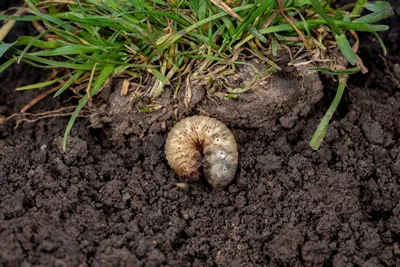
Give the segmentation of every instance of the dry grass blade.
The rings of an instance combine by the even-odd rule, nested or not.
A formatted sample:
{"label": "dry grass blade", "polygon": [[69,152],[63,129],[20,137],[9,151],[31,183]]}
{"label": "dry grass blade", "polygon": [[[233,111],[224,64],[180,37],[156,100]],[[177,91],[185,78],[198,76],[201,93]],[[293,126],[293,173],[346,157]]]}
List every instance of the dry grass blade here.
{"label": "dry grass blade", "polygon": [[209,0],[217,6],[219,7],[227,13],[239,21],[242,22],[243,20],[241,17],[226,4],[223,1],[219,0]]}
{"label": "dry grass blade", "polygon": [[354,45],[352,47],[353,52],[355,53],[358,61],[358,65],[359,65],[363,74],[368,73],[368,70],[363,63],[362,59],[356,54],[359,48],[360,43],[359,40],[357,33],[353,30],[350,30],[351,35],[354,37],[355,41]]}
{"label": "dry grass blade", "polygon": [[6,37],[13,27],[16,21],[12,20],[8,20],[10,21],[5,22],[1,28],[0,29],[0,41],[4,40],[5,36]]}
{"label": "dry grass blade", "polygon": [[129,79],[124,79],[121,90],[120,95],[123,96],[127,95],[129,87],[130,84]]}
{"label": "dry grass blade", "polygon": [[281,1],[282,0],[276,0],[276,2],[278,6],[278,8],[281,14],[286,20],[293,28],[299,36],[303,42],[307,50],[310,50],[311,48],[303,34],[296,26],[293,21],[284,11],[282,7],[283,5]]}
{"label": "dry grass blade", "polygon": [[46,92],[45,92],[31,100],[26,106],[21,109],[21,113],[25,113],[28,110],[33,106],[43,99],[47,97],[49,95],[55,92],[62,87],[64,83],[61,83],[61,84],[51,89]]}
{"label": "dry grass blade", "polygon": [[77,4],[77,1],[73,0],[50,0],[48,1],[42,1],[38,3],[38,6],[43,6],[47,4],[59,3],[60,4]]}
{"label": "dry grass blade", "polygon": [[16,124],[15,128],[17,128],[21,122],[33,122],[46,118],[65,116],[70,116],[71,114],[70,110],[72,110],[76,108],[76,106],[68,106],[70,107],[66,107],[56,110],[48,111],[37,113],[15,113],[5,118],[0,118],[0,124],[5,123],[5,122],[13,119],[16,118]]}
{"label": "dry grass blade", "polygon": [[269,16],[269,17],[265,23],[263,24],[262,28],[266,28],[269,27],[273,20],[275,19],[279,12],[279,10],[277,10],[273,12],[271,16]]}

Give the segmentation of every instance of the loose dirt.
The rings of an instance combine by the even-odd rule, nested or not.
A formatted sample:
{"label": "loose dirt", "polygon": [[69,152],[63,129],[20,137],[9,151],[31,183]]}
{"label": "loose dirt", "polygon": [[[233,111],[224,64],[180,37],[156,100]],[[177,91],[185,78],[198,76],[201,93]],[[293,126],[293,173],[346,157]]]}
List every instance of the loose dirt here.
{"label": "loose dirt", "polygon": [[[389,53],[384,62],[378,55],[379,45],[373,38],[362,36],[371,43],[362,47],[362,59],[371,72],[367,75],[353,77],[342,103],[329,129],[323,147],[317,152],[310,150],[308,143],[319,121],[333,98],[335,88],[326,85],[323,98],[306,117],[299,118],[289,130],[278,122],[273,126],[254,129],[234,127],[240,155],[237,177],[227,189],[215,190],[200,182],[184,184],[166,163],[164,151],[166,132],[160,131],[150,132],[142,138],[132,133],[117,144],[108,140],[104,130],[91,128],[87,119],[81,117],[73,129],[67,152],[60,150],[60,143],[68,119],[58,118],[22,125],[15,130],[12,120],[0,126],[0,266],[284,266],[400,266],[400,260],[400,135],[400,94],[396,84],[400,79],[398,37],[400,33],[399,4],[392,2],[397,14],[387,21],[392,31],[382,34]],[[17,66],[0,75],[0,115],[7,116],[18,111],[35,96],[43,92],[15,92],[15,87],[44,79],[48,75],[26,66]],[[59,108],[69,99],[53,100],[49,96],[31,111],[39,111]],[[19,30],[25,34],[33,29],[20,26]]]}

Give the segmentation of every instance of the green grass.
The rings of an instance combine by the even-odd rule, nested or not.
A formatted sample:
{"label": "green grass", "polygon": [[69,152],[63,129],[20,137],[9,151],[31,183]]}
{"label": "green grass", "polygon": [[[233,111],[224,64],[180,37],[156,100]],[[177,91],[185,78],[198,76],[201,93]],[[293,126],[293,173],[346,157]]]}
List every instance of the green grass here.
{"label": "green grass", "polygon": [[[0,15],[0,20],[38,21],[46,25],[46,30],[36,37],[21,37],[11,45],[0,41],[0,58],[8,51],[14,56],[0,67],[0,72],[18,61],[42,68],[60,68],[64,70],[61,76],[44,83],[18,88],[22,90],[28,90],[63,82],[65,83],[53,96],[58,96],[79,80],[86,79],[88,85],[86,93],[81,99],[67,126],[64,137],[64,150],[68,135],[78,115],[89,99],[99,93],[108,79],[115,77],[137,78],[141,76],[150,77],[156,82],[142,94],[154,100],[163,93],[164,86],[176,81],[179,86],[190,75],[194,78],[206,75],[208,70],[216,64],[240,64],[234,57],[242,48],[250,49],[261,59],[265,61],[266,67],[261,73],[266,74],[277,69],[277,65],[269,58],[283,45],[294,47],[302,46],[310,50],[316,49],[315,40],[324,48],[325,40],[333,41],[352,66],[347,70],[313,69],[325,74],[338,76],[340,81],[337,97],[318,128],[310,144],[312,148],[318,149],[345,87],[344,77],[361,69],[362,64],[352,48],[346,34],[350,31],[370,32],[378,37],[377,32],[388,30],[387,26],[374,24],[392,15],[393,11],[387,2],[368,3],[364,0],[336,10],[329,5],[329,1],[306,0],[277,2],[273,0],[245,1],[229,1],[228,5],[216,0],[192,0],[188,1],[170,0],[147,1],[143,0],[72,0],[58,1],[24,0],[30,12],[17,11],[15,15]],[[227,88],[227,98],[233,98],[238,94],[251,89],[251,85],[245,88],[233,89]],[[329,28],[325,36],[320,33],[321,26]],[[367,14],[360,17],[362,10],[368,10]],[[33,46],[40,50],[31,52]]]}

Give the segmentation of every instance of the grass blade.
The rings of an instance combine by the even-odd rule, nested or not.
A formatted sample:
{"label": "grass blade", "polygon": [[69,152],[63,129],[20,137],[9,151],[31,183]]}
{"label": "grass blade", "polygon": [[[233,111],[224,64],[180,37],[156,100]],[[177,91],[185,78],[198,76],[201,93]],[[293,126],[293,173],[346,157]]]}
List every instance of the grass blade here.
{"label": "grass blade", "polygon": [[13,58],[9,60],[0,66],[0,73],[1,73],[6,69],[12,65],[12,64],[16,62],[16,58]]}
{"label": "grass blade", "polygon": [[346,80],[345,76],[339,76],[339,85],[334,99],[322,120],[318,126],[309,144],[314,150],[318,150],[320,147],[326,134],[327,129],[330,121],[332,117],[338,106],[344,92],[344,91],[346,84]]}
{"label": "grass blade", "polygon": [[25,86],[16,88],[17,91],[29,90],[41,88],[51,85],[58,82],[66,77],[62,77],[60,78],[59,78],[48,81],[38,83]]}
{"label": "grass blade", "polygon": [[49,68],[55,68],[53,67],[60,68],[69,68],[75,70],[92,70],[93,66],[93,64],[88,64],[90,63],[84,64],[85,63],[79,64],[71,63],[67,62],[52,60],[47,59],[35,56],[30,54],[26,54],[25,57],[27,59],[38,62],[43,64],[48,65]]}
{"label": "grass blade", "polygon": [[353,65],[357,63],[358,61],[358,60],[347,38],[344,34],[339,34],[341,35],[335,35],[335,39],[342,53],[350,63],[351,64]]}
{"label": "grass blade", "polygon": [[0,59],[4,54],[5,53],[17,42],[11,43],[5,43],[1,41],[0,42]]}
{"label": "grass blade", "polygon": [[77,45],[65,45],[65,46],[57,48],[50,50],[44,50],[36,52],[30,53],[30,55],[39,56],[51,56],[70,55],[77,55],[82,54],[93,53],[98,50],[102,50],[105,51],[100,47],[93,46]]}
{"label": "grass blade", "polygon": [[[100,91],[100,90],[103,86],[105,82],[113,73],[115,69],[115,65],[106,65],[97,78],[93,84],[93,87],[91,91],[90,89],[90,97],[92,97]],[[63,145],[62,145],[64,152],[66,149],[66,145],[68,137],[69,134],[75,122],[75,121],[83,107],[84,107],[88,100],[88,96],[87,94],[79,101],[78,105],[71,116],[66,128],[63,139]]]}
{"label": "grass blade", "polygon": [[17,61],[18,65],[19,64],[24,56],[33,44],[34,43],[38,40],[43,36],[48,33],[48,29],[47,31],[45,31],[41,33],[32,39],[31,42],[28,43],[21,53]]}
{"label": "grass blade", "polygon": [[334,70],[327,68],[312,68],[308,70],[311,72],[320,72],[324,74],[337,75],[342,75],[346,74],[347,75],[354,74],[360,71],[361,69],[358,65],[357,67],[349,69],[343,70]]}
{"label": "grass blade", "polygon": [[98,93],[108,78],[113,74],[116,67],[114,66],[116,65],[109,64],[111,65],[106,65],[102,70],[96,79],[93,84],[93,88],[90,91],[90,96],[92,97]]}
{"label": "grass blade", "polygon": [[372,11],[372,13],[364,16],[357,19],[353,20],[353,22],[360,23],[374,23],[387,18],[393,15],[395,13],[394,12],[390,4],[386,2],[376,2],[374,3],[368,3],[364,4],[364,7],[370,11]]}
{"label": "grass blade", "polygon": [[385,45],[383,41],[379,35],[375,32],[373,32],[374,35],[377,39],[383,51],[384,56],[388,55],[387,54],[387,50]]}
{"label": "grass blade", "polygon": [[84,71],[82,70],[81,70],[76,73],[75,73],[73,77],[72,77],[54,94],[53,98],[55,98],[59,96],[62,93],[68,88],[70,87],[72,83],[76,81],[79,77],[83,75]]}
{"label": "grass blade", "polygon": [[62,20],[57,18],[57,17],[50,15],[44,14],[40,12],[39,11],[32,2],[31,0],[25,0],[25,2],[28,6],[31,12],[40,18],[46,21],[52,22],[54,24],[61,26],[67,31],[72,32],[74,32],[75,28],[75,27],[72,26],[67,24]]}
{"label": "grass blade", "polygon": [[338,27],[333,19],[327,15],[325,11],[321,5],[318,0],[310,0],[310,2],[314,8],[317,13],[328,23],[334,33],[338,35],[341,34],[339,27]]}
{"label": "grass blade", "polygon": [[66,145],[68,137],[73,125],[74,125],[75,121],[79,114],[81,110],[86,104],[88,100],[88,96],[86,93],[80,100],[77,107],[75,109],[67,125],[66,130],[64,134],[62,147],[64,152],[65,150],[66,152]]}

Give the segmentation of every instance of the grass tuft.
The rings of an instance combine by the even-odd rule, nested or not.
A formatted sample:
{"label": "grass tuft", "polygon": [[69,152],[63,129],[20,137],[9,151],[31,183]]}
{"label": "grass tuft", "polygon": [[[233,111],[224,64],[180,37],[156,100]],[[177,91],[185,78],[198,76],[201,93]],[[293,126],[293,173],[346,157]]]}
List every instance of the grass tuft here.
{"label": "grass tuft", "polygon": [[[388,26],[373,24],[392,15],[393,11],[387,2],[370,3],[364,0],[359,0],[355,4],[336,10],[329,6],[329,1],[307,0],[296,1],[290,0],[227,1],[215,0],[159,0],[155,1],[139,0],[67,0],[59,1],[25,0],[25,6],[16,9],[14,14],[0,14],[0,19],[6,22],[0,30],[0,58],[8,51],[14,56],[0,67],[0,72],[19,61],[41,68],[58,68],[60,76],[46,82],[18,88],[24,90],[44,87],[59,83],[61,87],[55,91],[55,98],[70,88],[74,88],[83,83],[87,85],[84,94],[70,119],[65,132],[63,146],[65,150],[68,135],[78,115],[87,102],[101,90],[108,79],[116,76],[139,80],[144,76],[146,81],[153,81],[151,86],[140,92],[136,92],[138,97],[146,96],[154,100],[163,93],[164,86],[176,80],[178,84],[189,79],[209,79],[209,74],[214,70],[228,71],[216,65],[231,65],[237,63],[237,54],[246,49],[270,66],[261,72],[257,79],[269,74],[279,68],[271,58],[280,49],[287,47],[298,49],[303,47],[308,51],[314,51],[322,57],[327,46],[339,49],[353,67],[349,69],[314,68],[310,71],[318,71],[324,74],[338,76],[340,80],[338,94],[341,95],[345,85],[345,76],[363,69],[362,61],[356,54],[356,47],[351,47],[348,32],[356,36],[357,31],[369,32],[378,36],[376,32],[388,30]],[[13,21],[32,21],[41,33],[35,37],[21,37],[14,43],[5,43],[1,41],[13,25]],[[328,124],[341,97],[337,96],[317,130],[310,144],[312,148],[317,149],[321,143]],[[250,90],[251,86],[244,88],[226,88],[226,98],[235,98],[237,94]],[[364,10],[368,11],[366,15],[360,16]],[[153,108],[144,108],[149,113]]]}

